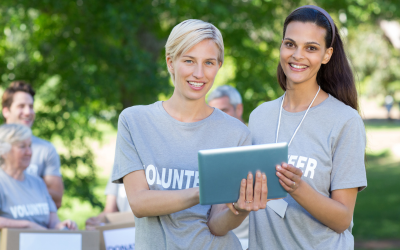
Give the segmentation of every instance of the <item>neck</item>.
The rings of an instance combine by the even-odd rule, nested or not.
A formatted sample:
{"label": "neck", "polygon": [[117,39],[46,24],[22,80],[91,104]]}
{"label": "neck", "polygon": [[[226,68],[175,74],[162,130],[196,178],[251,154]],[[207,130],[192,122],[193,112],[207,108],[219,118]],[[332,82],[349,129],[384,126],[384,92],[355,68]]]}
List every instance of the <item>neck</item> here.
{"label": "neck", "polygon": [[192,100],[188,99],[174,91],[174,93],[170,99],[164,102],[163,101],[163,106],[167,113],[175,119],[182,122],[196,122],[204,119],[211,115],[214,109],[207,105],[205,101],[205,97],[197,100]]}
{"label": "neck", "polygon": [[25,180],[24,179],[24,170],[22,170],[8,165],[10,164],[4,164],[1,166],[4,172],[14,179],[21,181]]}
{"label": "neck", "polygon": [[[291,84],[287,84],[288,87],[285,94],[285,99],[283,105],[284,109],[289,112],[300,112],[306,110],[314,98],[318,91],[319,87],[316,81],[312,82],[314,83],[308,84],[310,83]],[[312,106],[312,107],[317,105],[323,102],[329,95],[321,89]]]}

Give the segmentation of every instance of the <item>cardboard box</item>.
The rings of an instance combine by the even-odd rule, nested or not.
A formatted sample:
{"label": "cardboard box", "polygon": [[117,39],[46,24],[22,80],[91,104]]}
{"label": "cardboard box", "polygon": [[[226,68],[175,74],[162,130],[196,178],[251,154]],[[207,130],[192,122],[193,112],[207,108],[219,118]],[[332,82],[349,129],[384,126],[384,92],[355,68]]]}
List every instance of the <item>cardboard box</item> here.
{"label": "cardboard box", "polygon": [[100,236],[98,231],[73,231],[51,230],[35,230],[25,229],[5,228],[0,231],[0,250],[55,250],[53,249],[62,250],[99,250],[100,246]]}
{"label": "cardboard box", "polygon": [[104,225],[95,228],[100,231],[100,250],[107,250],[120,249],[135,250],[135,226],[134,217],[132,212],[119,212],[117,213],[112,213],[106,214],[104,221],[103,220]]}

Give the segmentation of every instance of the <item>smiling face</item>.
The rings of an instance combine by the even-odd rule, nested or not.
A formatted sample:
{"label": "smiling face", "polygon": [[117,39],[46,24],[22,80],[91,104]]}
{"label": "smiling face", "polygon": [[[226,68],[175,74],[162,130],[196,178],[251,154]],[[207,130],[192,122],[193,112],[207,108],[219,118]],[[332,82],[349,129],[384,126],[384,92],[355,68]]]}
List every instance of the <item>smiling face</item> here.
{"label": "smiling face", "polygon": [[288,24],[284,38],[280,50],[280,63],[287,79],[287,87],[288,89],[297,84],[308,82],[315,83],[317,74],[322,64],[328,63],[333,53],[333,48],[326,48],[325,40],[326,30],[310,22],[303,23],[303,22],[294,21]]}
{"label": "smiling face", "polygon": [[21,141],[13,143],[9,152],[3,156],[5,164],[14,168],[18,168],[19,169],[24,170],[29,166],[32,154],[31,145],[31,138],[28,138],[28,139]]}
{"label": "smiling face", "polygon": [[13,95],[13,101],[10,107],[3,107],[3,116],[5,117],[7,125],[12,123],[21,124],[31,127],[34,121],[35,115],[33,108],[33,97],[29,94],[25,92],[19,91]]}
{"label": "smiling face", "polygon": [[192,47],[191,49],[174,60],[167,56],[167,62],[169,71],[173,74],[175,81],[174,80],[175,88],[175,92],[187,99],[194,100],[205,98],[205,96],[212,86],[217,73],[222,63],[218,61],[219,50],[215,42],[209,39],[206,39]]}

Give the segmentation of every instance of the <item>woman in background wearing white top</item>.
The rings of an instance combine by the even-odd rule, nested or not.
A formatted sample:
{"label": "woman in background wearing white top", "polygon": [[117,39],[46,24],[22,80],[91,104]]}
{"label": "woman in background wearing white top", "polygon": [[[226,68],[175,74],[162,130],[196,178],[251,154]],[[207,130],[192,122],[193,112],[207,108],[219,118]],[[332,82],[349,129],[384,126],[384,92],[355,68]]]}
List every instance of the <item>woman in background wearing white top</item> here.
{"label": "woman in background wearing white top", "polygon": [[247,180],[242,180],[238,203],[207,206],[199,204],[198,171],[197,154],[199,150],[239,146],[251,144],[250,131],[242,122],[206,104],[205,95],[211,89],[216,75],[223,62],[224,50],[222,35],[216,27],[209,23],[199,20],[186,20],[173,28],[166,45],[166,60],[168,69],[175,87],[173,95],[169,100],[145,106],[136,106],[125,109],[119,118],[116,152],[112,178],[114,182],[124,183],[128,199],[134,215],[136,224],[135,245],[140,250],[170,249],[242,249],[239,240],[230,230],[240,225],[250,211],[265,208],[267,200],[266,176],[258,172],[255,181],[255,186],[253,195],[253,175],[249,175]]}
{"label": "woman in background wearing white top", "polygon": [[30,128],[19,124],[6,124],[0,126],[0,224],[0,228],[24,228],[44,230],[45,229],[65,229],[76,230],[77,226],[75,222],[68,220],[60,222],[57,214],[57,209],[54,202],[51,197],[44,182],[41,178],[24,173],[30,163],[32,154],[31,145],[31,138],[32,136]]}
{"label": "woman in background wearing white top", "polygon": [[317,6],[303,6],[292,12],[285,20],[277,75],[280,86],[286,91],[284,95],[276,100],[262,104],[251,113],[249,124],[253,139],[253,144],[287,142],[289,146],[289,162],[277,167],[277,175],[280,179],[280,183],[290,194],[283,200],[269,201],[266,210],[250,213],[250,249],[354,249],[354,239],[351,232],[353,215],[357,193],[367,186],[364,158],[366,140],[363,122],[358,113],[357,93],[352,72],[348,63],[340,36],[332,19],[327,12]]}

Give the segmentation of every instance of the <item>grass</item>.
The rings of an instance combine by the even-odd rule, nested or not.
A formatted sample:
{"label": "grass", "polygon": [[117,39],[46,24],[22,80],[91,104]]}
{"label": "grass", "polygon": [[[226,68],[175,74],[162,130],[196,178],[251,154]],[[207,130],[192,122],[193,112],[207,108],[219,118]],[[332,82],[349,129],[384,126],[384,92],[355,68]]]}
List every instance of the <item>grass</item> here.
{"label": "grass", "polygon": [[400,239],[400,198],[399,191],[400,169],[400,162],[393,159],[387,150],[379,153],[367,155],[367,171],[368,187],[358,195],[354,215],[354,223],[353,234],[357,240],[372,240],[395,239]]}
{"label": "grass", "polygon": [[378,131],[389,130],[391,131],[396,130],[400,130],[400,120],[391,120],[381,119],[377,119],[375,120],[369,120],[365,121],[366,132],[367,131],[373,131],[380,130]]}

